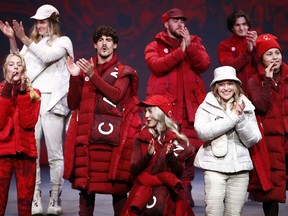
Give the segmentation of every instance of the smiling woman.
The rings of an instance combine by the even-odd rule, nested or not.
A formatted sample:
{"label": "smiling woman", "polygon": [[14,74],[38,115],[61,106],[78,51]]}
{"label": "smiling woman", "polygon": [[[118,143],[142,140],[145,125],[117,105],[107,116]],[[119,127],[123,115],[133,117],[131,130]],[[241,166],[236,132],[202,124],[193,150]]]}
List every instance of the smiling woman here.
{"label": "smiling woman", "polygon": [[253,164],[248,149],[261,139],[261,134],[258,127],[254,111],[254,106],[245,96],[240,86],[241,82],[236,76],[236,71],[233,67],[227,66],[224,66],[214,69],[214,78],[210,85],[212,90],[207,95],[204,101],[197,110],[195,118],[195,128],[199,138],[205,142],[199,149],[195,158],[194,166],[204,169],[204,182],[206,213],[207,216],[224,215],[224,211],[228,215],[240,215],[243,209],[249,180],[249,170],[253,170]]}

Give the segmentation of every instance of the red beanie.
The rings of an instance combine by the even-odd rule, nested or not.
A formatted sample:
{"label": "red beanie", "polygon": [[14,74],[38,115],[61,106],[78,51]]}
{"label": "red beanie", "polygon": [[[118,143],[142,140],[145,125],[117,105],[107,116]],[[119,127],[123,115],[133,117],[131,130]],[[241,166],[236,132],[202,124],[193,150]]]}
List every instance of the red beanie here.
{"label": "red beanie", "polygon": [[269,34],[260,34],[256,40],[256,46],[258,54],[258,57],[261,58],[267,50],[271,49],[272,48],[278,48],[281,52],[281,48],[277,41],[277,37],[273,35]]}
{"label": "red beanie", "polygon": [[182,18],[183,20],[187,20],[187,17],[185,16],[183,11],[177,8],[173,8],[169,10],[162,15],[161,20],[164,23],[170,19],[171,18]]}

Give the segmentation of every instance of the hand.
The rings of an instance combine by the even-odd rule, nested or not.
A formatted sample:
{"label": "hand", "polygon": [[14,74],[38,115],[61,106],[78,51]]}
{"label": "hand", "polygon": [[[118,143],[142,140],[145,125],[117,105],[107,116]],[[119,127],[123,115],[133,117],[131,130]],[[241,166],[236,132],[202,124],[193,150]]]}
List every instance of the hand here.
{"label": "hand", "polygon": [[85,60],[87,59],[82,58],[80,59],[76,62],[76,63],[79,68],[80,66],[80,68],[86,75],[90,77],[93,76],[94,72],[94,64],[92,59],[89,61]]}
{"label": "hand", "polygon": [[72,76],[78,76],[80,73],[80,69],[74,62],[74,61],[73,57],[69,56],[68,56],[66,60],[66,65],[69,72]]}
{"label": "hand", "polygon": [[268,65],[269,66],[265,68],[265,76],[269,78],[273,78],[274,72],[274,70],[278,69],[274,67],[278,65],[276,63],[272,63]]}
{"label": "hand", "polygon": [[148,149],[147,153],[150,155],[154,155],[155,153],[155,148],[154,141],[152,138],[150,142],[149,141]]}
{"label": "hand", "polygon": [[191,44],[191,40],[189,31],[188,31],[187,27],[184,27],[181,31],[181,36],[183,37],[182,39],[181,48],[183,52],[185,51],[187,47]]}
{"label": "hand", "polygon": [[24,45],[29,46],[32,42],[32,41],[27,35],[26,37],[25,31],[23,26],[22,21],[19,23],[15,20],[12,21],[13,25],[14,32],[16,36]]}
{"label": "hand", "polygon": [[0,20],[0,29],[3,33],[5,35],[9,38],[15,37],[14,36],[14,31],[13,29],[7,21],[4,23]]}
{"label": "hand", "polygon": [[172,154],[175,147],[175,145],[174,145],[172,140],[171,139],[168,145],[167,144],[166,155],[171,155]]}
{"label": "hand", "polygon": [[246,39],[247,37],[248,49],[251,53],[256,46],[256,40],[258,36],[257,32],[255,31],[248,31],[247,34]]}
{"label": "hand", "polygon": [[242,99],[242,103],[240,104],[239,104],[236,102],[234,102],[232,107],[232,111],[238,115],[239,116],[243,114],[243,111],[245,107],[245,103]]}
{"label": "hand", "polygon": [[25,91],[27,87],[27,77],[24,75],[21,76],[20,91]]}

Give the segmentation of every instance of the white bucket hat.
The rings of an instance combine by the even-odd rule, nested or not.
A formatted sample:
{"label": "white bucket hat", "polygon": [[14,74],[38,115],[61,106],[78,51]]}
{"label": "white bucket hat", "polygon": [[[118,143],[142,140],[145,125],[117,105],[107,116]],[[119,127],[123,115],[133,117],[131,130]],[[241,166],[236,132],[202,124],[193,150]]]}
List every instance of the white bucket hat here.
{"label": "white bucket hat", "polygon": [[59,22],[59,12],[54,6],[47,4],[45,4],[38,8],[35,15],[30,18],[32,19],[41,20],[48,19],[48,18],[56,22]]}
{"label": "white bucket hat", "polygon": [[243,83],[237,78],[236,74],[236,70],[233,67],[229,66],[223,66],[216,68],[214,71],[214,78],[210,85],[210,87],[215,83],[219,81],[228,80],[233,80],[237,82],[241,85]]}

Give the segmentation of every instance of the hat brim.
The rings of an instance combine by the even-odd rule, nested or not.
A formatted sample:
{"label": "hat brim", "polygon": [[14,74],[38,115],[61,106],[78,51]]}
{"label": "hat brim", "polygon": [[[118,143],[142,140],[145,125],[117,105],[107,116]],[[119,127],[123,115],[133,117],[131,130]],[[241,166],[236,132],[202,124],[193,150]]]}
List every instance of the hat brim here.
{"label": "hat brim", "polygon": [[211,82],[210,87],[212,87],[215,83],[226,80],[231,80],[237,82],[241,85],[242,85],[242,84],[241,80],[237,79],[232,79],[234,78],[228,79],[230,78],[227,78],[223,79],[215,79]]}
{"label": "hat brim", "polygon": [[35,16],[30,17],[30,19],[41,20],[48,19],[49,17],[48,18],[46,17],[41,16],[37,15],[33,15]]}

